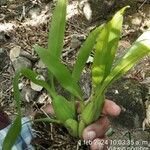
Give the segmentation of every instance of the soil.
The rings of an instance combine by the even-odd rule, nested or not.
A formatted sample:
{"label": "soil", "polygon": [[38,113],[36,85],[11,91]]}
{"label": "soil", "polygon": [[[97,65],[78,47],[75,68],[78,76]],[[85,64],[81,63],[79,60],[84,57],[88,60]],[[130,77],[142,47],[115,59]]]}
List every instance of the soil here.
{"label": "soil", "polygon": [[[28,0],[9,0],[0,4],[0,48],[4,49],[5,53],[0,60],[1,65],[0,68],[0,104],[8,115],[13,119],[15,116],[15,110],[13,100],[12,79],[15,73],[15,69],[9,57],[10,51],[14,46],[20,46],[22,50],[31,55],[31,60],[33,69],[37,69],[37,63],[39,59],[32,46],[37,43],[42,46],[46,47],[47,43],[47,37],[48,25],[51,19],[52,13],[55,4],[56,3],[50,0],[36,0],[32,1]],[[85,38],[80,39],[80,44],[72,49],[70,47],[73,35],[80,37],[86,37],[91,30],[102,23],[107,21],[114,13],[114,12],[122,7],[122,6],[131,5],[131,9],[126,13],[123,28],[122,36],[119,45],[117,56],[117,58],[121,57],[126,51],[126,50],[141,33],[150,26],[150,2],[142,0],[126,1],[116,1],[110,2],[109,0],[103,1],[99,0],[96,2],[86,0],[81,7],[77,0],[70,0],[68,9],[67,22],[64,47],[62,57],[63,62],[69,66],[72,67],[75,61],[77,52]],[[121,79],[114,83],[107,91],[106,97],[116,102],[122,109],[122,113],[116,118],[110,118],[111,126],[111,134],[109,134],[109,138],[114,142],[115,140],[123,142],[125,140],[135,141],[133,145],[126,145],[126,149],[129,146],[137,146],[135,142],[139,142],[139,146],[148,147],[150,140],[150,131],[148,127],[144,132],[142,129],[142,123],[145,117],[145,102],[147,99],[148,89],[148,85],[142,85],[141,83],[146,77],[150,77],[150,57],[145,57]],[[32,126],[37,131],[37,138],[33,140],[33,143],[37,149],[42,150],[46,149],[53,150],[85,150],[90,148],[83,143],[73,138],[68,134],[66,129],[54,124],[39,123]],[[38,104],[36,100],[38,96],[45,92],[44,90],[38,93],[30,102],[23,101],[22,106],[22,110],[26,116],[27,115],[34,110],[39,108],[44,104]],[[89,96],[90,90],[89,69],[87,64],[87,68],[83,75],[81,82],[85,95],[86,100]],[[91,19],[87,21],[85,12],[83,10],[85,2],[90,6],[92,13]],[[21,79],[26,86],[29,85],[29,81],[25,79]],[[145,140],[145,144],[141,142]],[[118,142],[116,145],[119,147]]]}

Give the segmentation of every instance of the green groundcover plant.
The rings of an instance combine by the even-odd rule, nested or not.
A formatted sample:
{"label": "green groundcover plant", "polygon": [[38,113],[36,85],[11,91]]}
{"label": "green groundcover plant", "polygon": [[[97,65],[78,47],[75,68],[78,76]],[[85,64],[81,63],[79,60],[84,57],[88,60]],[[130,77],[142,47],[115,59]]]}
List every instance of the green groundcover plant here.
{"label": "green groundcover plant", "polygon": [[[112,82],[116,80],[125,73],[139,61],[143,57],[150,53],[150,29],[144,32],[133,44],[128,50],[128,51],[123,57],[116,61],[114,61],[119,39],[121,34],[123,19],[123,14],[125,10],[128,6],[123,8],[114,15],[112,19],[108,22],[98,27],[91,32],[81,47],[78,54],[77,59],[72,71],[69,70],[61,61],[61,55],[62,51],[66,19],[66,14],[67,0],[58,0],[53,16],[49,32],[48,43],[48,47],[44,48],[36,45],[34,47],[37,53],[43,62],[47,67],[49,75],[51,82],[49,83],[40,79],[38,74],[30,69],[24,68],[20,70],[16,73],[13,81],[14,93],[14,98],[16,103],[17,111],[17,116],[10,129],[4,141],[3,146],[3,150],[10,150],[17,138],[21,131],[21,99],[19,91],[18,84],[19,80],[22,75],[30,79],[34,83],[43,87],[47,90],[49,94],[52,99],[52,105],[54,109],[55,114],[55,118],[42,118],[37,121],[41,121],[54,122],[60,124],[66,127],[71,135],[80,139],[84,128],[96,120],[100,117],[100,111],[102,110],[105,98],[105,93],[108,87]],[[87,102],[84,101],[82,92],[81,88],[78,83],[80,79],[81,74],[85,66],[87,60],[91,52],[94,48],[94,60],[92,66],[92,91],[90,96]],[[64,89],[70,93],[70,98],[66,99],[66,98],[56,92],[55,87],[54,79],[56,79]],[[81,110],[79,114],[77,113],[76,102],[78,99],[80,106]]]}

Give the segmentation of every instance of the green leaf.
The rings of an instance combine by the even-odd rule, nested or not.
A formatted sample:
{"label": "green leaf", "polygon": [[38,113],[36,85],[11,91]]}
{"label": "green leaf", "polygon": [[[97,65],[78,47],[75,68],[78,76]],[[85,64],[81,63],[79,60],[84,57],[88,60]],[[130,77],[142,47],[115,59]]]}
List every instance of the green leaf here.
{"label": "green leaf", "polygon": [[37,79],[38,75],[38,74],[29,69],[25,68],[24,68],[22,69],[16,73],[16,74],[13,81],[14,94],[14,98],[16,103],[17,111],[17,116],[14,122],[13,123],[13,124],[8,132],[8,134],[7,134],[3,144],[3,149],[6,150],[10,150],[13,145],[15,144],[15,142],[21,131],[21,100],[20,93],[18,85],[18,82],[21,75],[23,75],[30,79],[30,80],[36,84],[37,84],[44,87],[54,98],[55,96],[54,92],[53,94],[49,86],[45,81]]}
{"label": "green leaf", "polygon": [[115,64],[115,66],[110,74],[105,80],[102,87],[100,88],[103,88],[105,90],[110,84],[121,76],[134,66],[139,60],[145,56],[150,54],[150,28],[140,36],[131,47],[127,53]]}
{"label": "green leaf", "polygon": [[76,120],[72,119],[67,119],[69,120],[66,120],[64,125],[67,129],[70,134],[71,135],[75,137],[78,137],[78,122]]}
{"label": "green leaf", "polygon": [[89,101],[83,110],[81,114],[81,120],[87,125],[88,125],[99,118],[101,111],[103,107],[104,101],[104,93],[99,94],[99,97],[92,97],[94,98],[90,100],[92,101]]}
{"label": "green leaf", "polygon": [[79,123],[79,127],[78,132],[80,138],[81,136],[83,131],[86,126],[92,123],[98,119],[100,117],[102,110],[105,98],[104,93],[105,92],[100,92],[98,96],[95,96],[92,98],[90,100],[82,111],[81,114],[81,118]]}
{"label": "green leaf", "polygon": [[35,72],[27,68],[22,68],[20,71],[22,75],[23,75],[29,79],[36,84],[41,86],[45,88],[53,98],[54,97],[56,96],[56,93],[54,93],[49,84],[48,84],[43,80],[38,79],[39,76],[40,75]]}
{"label": "green leaf", "polygon": [[108,51],[109,51],[105,61],[107,62],[106,65],[106,69],[104,78],[106,78],[109,73],[110,73],[112,66],[115,56],[117,48],[118,48],[118,44],[121,34],[123,21],[123,17],[124,11],[128,8],[130,7],[128,6],[127,6],[123,8],[115,14],[111,21],[108,24],[109,33],[108,46]]}
{"label": "green leaf", "polygon": [[15,143],[21,131],[21,116],[17,116],[15,120],[11,126],[11,127],[8,132],[3,143],[2,149],[5,150],[11,150],[11,149]]}
{"label": "green leaf", "polygon": [[62,123],[58,120],[47,117],[45,118],[41,118],[33,120],[31,121],[36,122],[42,122],[55,123],[59,124]]}
{"label": "green leaf", "polygon": [[61,123],[65,123],[66,120],[71,119],[75,119],[76,117],[75,103],[74,102],[70,102],[66,100],[63,96],[58,95],[54,98],[53,99],[52,103],[53,107],[56,117]]}
{"label": "green leaf", "polygon": [[97,40],[97,42],[95,48],[94,60],[92,68],[92,79],[93,87],[95,87],[102,82],[103,79],[105,74],[106,64],[106,58],[108,54],[109,53],[110,53],[107,48],[108,45],[109,31],[107,27],[107,25],[105,25],[102,30]]}
{"label": "green leaf", "polygon": [[75,62],[74,68],[72,73],[72,77],[74,78],[76,82],[78,81],[82,72],[88,58],[95,44],[97,38],[103,26],[102,24],[101,26],[97,28],[89,34],[89,35],[81,48],[80,47],[79,53],[77,57],[76,64]]}
{"label": "green leaf", "polygon": [[14,78],[13,83],[14,93],[14,97],[16,104],[15,102],[17,109],[17,116],[15,120],[8,131],[8,132],[4,140],[2,148],[4,150],[10,150],[15,143],[21,131],[21,99],[19,91],[18,83],[20,75],[20,72],[17,72]]}
{"label": "green leaf", "polygon": [[115,14],[111,21],[110,21],[106,24],[104,26],[97,40],[97,42],[95,48],[94,62],[93,65],[92,73],[93,87],[95,87],[100,84],[102,84],[103,81],[108,75],[111,71],[112,66],[116,52],[118,45],[118,43],[120,36],[122,28],[123,18],[123,13],[126,8],[128,8],[128,6],[123,8]]}
{"label": "green leaf", "polygon": [[61,51],[63,47],[63,41],[65,28],[66,16],[66,12],[67,0],[58,0],[56,7],[54,11],[50,28],[48,42],[48,49],[51,55],[55,56],[57,58],[55,59],[60,59]]}
{"label": "green leaf", "polygon": [[81,100],[81,91],[77,83],[76,83],[71,75],[71,74],[64,64],[63,64],[60,62],[54,57],[50,57],[46,49],[45,49],[41,47],[36,45],[37,46],[34,46],[35,49],[38,54],[42,60],[45,65],[47,66],[50,71],[56,78],[66,90],[67,90],[72,94]]}

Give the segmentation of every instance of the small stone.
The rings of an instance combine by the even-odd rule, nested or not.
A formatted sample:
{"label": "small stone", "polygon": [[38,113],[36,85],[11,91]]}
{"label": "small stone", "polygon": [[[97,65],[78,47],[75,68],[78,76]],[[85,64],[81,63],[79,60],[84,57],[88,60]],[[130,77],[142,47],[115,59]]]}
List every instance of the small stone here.
{"label": "small stone", "polygon": [[31,61],[35,62],[39,59],[35,56],[32,56],[29,52],[25,51],[21,50],[23,51],[21,51],[19,56],[25,57],[26,58],[30,60]]}
{"label": "small stone", "polygon": [[138,29],[136,28],[141,26],[143,22],[143,18],[142,17],[139,13],[136,13],[134,14],[130,17],[127,18],[127,23],[131,28],[136,29]]}
{"label": "small stone", "polygon": [[80,34],[79,33],[78,38],[80,41],[84,41],[86,39],[86,35],[82,34]]}
{"label": "small stone", "polygon": [[20,56],[21,51],[21,47],[20,46],[17,46],[13,47],[10,51],[10,59],[12,62],[16,60],[16,58]]}
{"label": "small stone", "polygon": [[48,94],[44,92],[37,98],[37,103],[40,104],[42,104],[51,103],[52,101]]}
{"label": "small stone", "polygon": [[42,75],[45,79],[48,79],[48,70],[45,68],[40,68],[36,69],[37,73]]}
{"label": "small stone", "polygon": [[29,85],[28,86],[24,86],[22,89],[22,93],[21,91],[22,95],[23,101],[28,102],[34,101],[38,93],[32,89],[31,88]]}
{"label": "small stone", "polygon": [[44,93],[38,97],[37,102],[37,103],[42,104],[44,104],[45,101],[47,97],[48,96]]}
{"label": "small stone", "polygon": [[15,71],[19,70],[23,68],[31,68],[32,66],[31,61],[28,59],[24,57],[19,57],[15,59],[12,63],[15,70]]}
{"label": "small stone", "polygon": [[[31,81],[30,83],[31,87],[34,91],[38,91],[38,92],[42,90],[43,88],[43,87],[36,84]],[[45,80],[45,79],[42,75],[38,75],[36,79],[41,80]]]}
{"label": "small stone", "polygon": [[44,63],[43,63],[41,59],[40,59],[37,64],[37,67],[43,69],[47,68],[46,67]]}
{"label": "small stone", "polygon": [[84,7],[83,8],[83,12],[87,20],[91,20],[92,18],[92,11],[89,3],[85,3]]}
{"label": "small stone", "polygon": [[117,90],[114,91],[115,94],[119,94],[119,91]]}
{"label": "small stone", "polygon": [[94,59],[92,56],[89,56],[87,62],[85,63],[92,63]]}
{"label": "small stone", "polygon": [[18,84],[19,90],[22,90],[24,86],[25,85],[21,82]]}
{"label": "small stone", "polygon": [[6,49],[0,48],[0,72],[6,64],[7,54],[5,50]]}
{"label": "small stone", "polygon": [[76,35],[73,35],[71,41],[70,48],[74,49],[78,48],[81,44],[81,43],[80,39],[79,41]]}
{"label": "small stone", "polygon": [[39,16],[41,10],[39,6],[37,5],[31,9],[28,14],[29,14],[30,18],[33,19],[37,18],[37,16]]}
{"label": "small stone", "polygon": [[131,23],[134,25],[139,26],[140,25],[142,21],[142,17],[136,16],[136,17],[132,19]]}

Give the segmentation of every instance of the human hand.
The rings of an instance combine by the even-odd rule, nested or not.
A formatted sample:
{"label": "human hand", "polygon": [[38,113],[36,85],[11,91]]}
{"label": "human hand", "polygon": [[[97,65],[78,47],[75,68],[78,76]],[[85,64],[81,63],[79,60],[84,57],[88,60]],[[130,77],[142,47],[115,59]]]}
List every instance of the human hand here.
{"label": "human hand", "polygon": [[109,127],[109,121],[107,117],[108,116],[114,116],[114,117],[119,115],[121,111],[121,108],[114,102],[110,100],[105,100],[105,102],[102,113],[105,115],[99,119],[92,124],[85,128],[83,132],[83,139],[86,141],[90,141],[88,140],[92,141],[90,146],[91,150],[103,150],[107,149],[107,146],[109,145],[102,145],[104,142],[105,144],[104,140],[108,141],[108,139],[105,135],[105,134]]}
{"label": "human hand", "polygon": [[[109,145],[101,145],[101,143],[105,143],[100,141],[104,140],[102,141],[107,140],[108,142],[108,138],[105,135],[105,134],[109,127],[109,121],[107,117],[108,116],[114,116],[114,117],[119,115],[121,111],[121,108],[114,102],[110,100],[105,100],[105,101],[102,113],[104,116],[100,118],[100,119],[96,121],[92,124],[86,127],[83,132],[83,139],[86,141],[92,141],[90,146],[91,150],[102,150],[107,149],[107,146]],[[49,104],[44,107],[43,108],[43,109],[47,114],[54,115],[54,111],[52,106],[53,105]],[[78,105],[77,106],[79,109],[79,113],[80,111],[79,105]]]}

